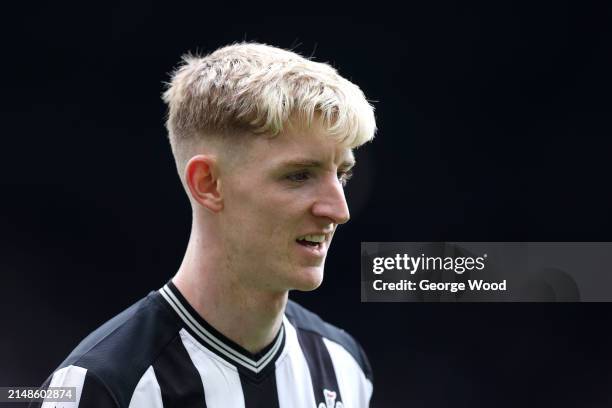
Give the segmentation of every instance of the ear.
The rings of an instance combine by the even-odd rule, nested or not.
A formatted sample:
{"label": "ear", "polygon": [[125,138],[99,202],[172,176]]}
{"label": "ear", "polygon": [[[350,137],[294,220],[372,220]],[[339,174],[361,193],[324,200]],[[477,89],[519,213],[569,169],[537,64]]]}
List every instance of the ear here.
{"label": "ear", "polygon": [[218,186],[218,165],[215,157],[211,155],[196,155],[190,159],[185,168],[185,180],[193,199],[205,208],[215,213],[221,211],[223,207],[223,201]]}

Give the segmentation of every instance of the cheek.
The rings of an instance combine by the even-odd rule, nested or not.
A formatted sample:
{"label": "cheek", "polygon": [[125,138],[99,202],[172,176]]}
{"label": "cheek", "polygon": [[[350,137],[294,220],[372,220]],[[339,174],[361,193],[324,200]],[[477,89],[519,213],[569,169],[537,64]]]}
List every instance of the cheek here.
{"label": "cheek", "polygon": [[[287,247],[291,244],[298,234],[311,225],[307,221],[312,193],[305,188],[291,190],[271,182],[267,183],[252,183],[246,184],[242,182],[226,192],[224,224],[232,231],[233,238],[253,248],[262,247],[269,243],[274,243],[276,249]],[[257,242],[250,242],[257,237]]]}
{"label": "cheek", "polygon": [[266,202],[262,197],[255,199],[251,196],[246,195],[226,205],[225,210],[224,219],[225,229],[233,242],[238,246],[238,249],[244,252],[249,252],[253,251],[260,252],[270,248],[272,242],[277,248],[280,241],[284,239],[288,234],[288,229],[286,223],[283,219],[283,213],[282,209],[278,210],[277,207]]}

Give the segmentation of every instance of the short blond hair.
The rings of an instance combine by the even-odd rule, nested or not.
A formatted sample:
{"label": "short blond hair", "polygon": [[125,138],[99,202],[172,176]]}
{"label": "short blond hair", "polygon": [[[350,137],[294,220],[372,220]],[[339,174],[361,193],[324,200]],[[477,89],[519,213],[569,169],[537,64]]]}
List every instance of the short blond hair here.
{"label": "short blond hair", "polygon": [[229,136],[240,133],[277,135],[292,117],[298,117],[305,125],[310,125],[315,115],[320,116],[331,136],[338,138],[338,142],[353,148],[373,139],[376,129],[373,108],[367,100],[360,88],[342,77],[330,65],[309,60],[293,52],[259,43],[239,43],[223,47],[205,56],[185,55],[181,64],[173,73],[162,98],[168,106],[167,128],[169,140],[180,172],[188,157],[182,157],[182,146],[188,146],[208,136]]}

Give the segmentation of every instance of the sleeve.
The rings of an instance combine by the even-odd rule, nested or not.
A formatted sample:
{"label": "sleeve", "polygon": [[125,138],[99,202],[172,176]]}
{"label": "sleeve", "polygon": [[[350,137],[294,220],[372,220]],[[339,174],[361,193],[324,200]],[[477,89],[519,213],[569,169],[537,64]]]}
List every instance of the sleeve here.
{"label": "sleeve", "polygon": [[[117,401],[112,393],[97,376],[86,369],[75,365],[70,365],[56,371],[45,383],[42,388],[55,387],[76,387],[76,398],[75,402],[61,403],[62,408],[119,408]],[[36,405],[29,405],[33,408],[55,408],[59,404],[50,400]]]}

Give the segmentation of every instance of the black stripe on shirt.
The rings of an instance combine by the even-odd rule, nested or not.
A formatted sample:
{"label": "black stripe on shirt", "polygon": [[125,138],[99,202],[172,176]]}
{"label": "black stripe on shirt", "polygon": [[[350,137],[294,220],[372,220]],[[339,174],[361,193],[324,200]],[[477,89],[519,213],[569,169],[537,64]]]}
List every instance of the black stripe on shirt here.
{"label": "black stripe on shirt", "polygon": [[279,408],[279,405],[276,382],[276,377],[273,373],[264,377],[260,382],[253,381],[252,377],[244,375],[246,370],[239,370],[240,377],[245,404],[245,408]]}
{"label": "black stripe on shirt", "polygon": [[297,334],[299,343],[306,360],[310,372],[316,404],[317,408],[321,402],[326,406],[326,394],[335,393],[335,402],[341,402],[342,400],[333,364],[328,350],[323,341],[321,336],[312,332],[298,329]]}
{"label": "black stripe on shirt", "polygon": [[[80,408],[116,408],[118,405],[105,386],[88,370],[86,374],[80,400],[78,406]],[[61,407],[61,404],[57,405]]]}
{"label": "black stripe on shirt", "polygon": [[345,331],[338,328],[322,320],[320,317],[304,308],[290,299],[287,304],[285,313],[289,321],[298,329],[304,330],[316,333],[323,337],[341,345],[345,350],[349,352],[358,363],[367,378],[373,383],[372,369],[365,353],[356,340]]}
{"label": "black stripe on shirt", "polygon": [[162,399],[164,408],[206,408],[204,389],[200,375],[183,344],[180,335],[178,335],[172,340],[153,364],[155,375],[161,390]]}

